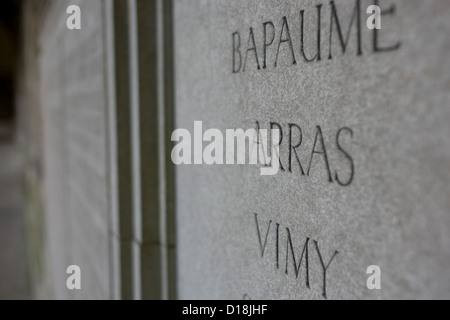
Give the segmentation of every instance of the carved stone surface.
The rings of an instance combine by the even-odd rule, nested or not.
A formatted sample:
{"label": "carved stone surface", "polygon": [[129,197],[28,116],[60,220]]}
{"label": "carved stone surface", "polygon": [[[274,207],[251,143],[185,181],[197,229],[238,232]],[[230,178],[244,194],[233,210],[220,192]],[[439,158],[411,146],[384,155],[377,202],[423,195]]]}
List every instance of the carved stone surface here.
{"label": "carved stone surface", "polygon": [[[450,246],[450,125],[450,74],[448,68],[450,64],[450,4],[445,0],[422,1],[416,0],[380,1],[382,28],[376,33],[366,27],[366,9],[374,1],[359,1],[359,16],[355,11],[358,1],[245,1],[177,0],[174,4],[176,127],[193,130],[194,120],[203,121],[203,129],[214,128],[221,129],[277,128],[282,130],[283,138],[280,148],[282,170],[276,176],[261,176],[259,165],[183,165],[176,168],[178,283],[179,298],[325,299],[361,298],[450,298]],[[381,290],[368,290],[366,268],[375,264],[381,268]],[[320,13],[320,46],[317,40]],[[302,52],[302,14],[304,19]]]}

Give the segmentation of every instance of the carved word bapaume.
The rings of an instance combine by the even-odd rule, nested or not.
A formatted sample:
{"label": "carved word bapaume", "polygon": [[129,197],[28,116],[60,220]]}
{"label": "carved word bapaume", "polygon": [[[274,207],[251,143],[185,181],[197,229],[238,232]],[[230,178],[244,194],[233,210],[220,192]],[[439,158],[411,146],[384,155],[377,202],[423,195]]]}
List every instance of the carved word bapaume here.
{"label": "carved word bapaume", "polygon": [[[349,21],[344,21],[342,10],[334,1],[330,1],[328,6],[321,4],[316,5],[315,8],[304,9],[299,11],[296,20],[285,16],[280,19],[268,20],[257,26],[252,26],[247,30],[238,30],[232,33],[232,72],[237,73],[249,70],[263,70],[277,67],[281,65],[297,65],[301,60],[305,63],[320,62],[324,57],[325,52],[328,60],[333,59],[333,46],[340,48],[343,54],[347,54],[352,32],[354,29],[357,56],[363,56],[362,34],[367,34],[372,37],[372,52],[376,53],[393,51],[400,48],[400,42],[386,44],[381,42],[379,37],[381,16],[395,14],[395,3],[386,9],[379,9],[379,0],[375,0],[373,6],[369,6],[367,13],[375,12],[367,21],[367,28],[372,32],[363,33],[361,1],[355,0],[355,5]],[[315,26],[305,26],[306,15],[315,19]],[[322,39],[327,38],[328,48],[324,51]],[[307,36],[314,40],[312,45],[306,40]],[[315,30],[314,34],[306,34],[310,30]],[[325,22],[325,16],[330,20]],[[284,53],[283,60],[280,53]]]}

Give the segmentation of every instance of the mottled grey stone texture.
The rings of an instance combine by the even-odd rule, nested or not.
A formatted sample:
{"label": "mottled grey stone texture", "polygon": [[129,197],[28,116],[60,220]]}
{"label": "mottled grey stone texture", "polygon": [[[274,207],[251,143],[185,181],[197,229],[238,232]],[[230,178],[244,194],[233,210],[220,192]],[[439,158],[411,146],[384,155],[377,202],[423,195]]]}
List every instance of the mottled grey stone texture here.
{"label": "mottled grey stone texture", "polygon": [[[44,148],[46,248],[45,264],[50,290],[50,298],[65,299],[106,299],[110,297],[110,268],[108,220],[108,161],[107,157],[105,72],[104,63],[105,58],[102,1],[81,1],[52,1],[47,9],[40,38],[40,68],[41,74],[40,91],[42,107]],[[82,30],[69,31],[66,27],[66,10],[69,4],[78,4],[82,9]],[[73,264],[81,266],[81,290],[69,291],[66,286],[66,268]]]}
{"label": "mottled grey stone texture", "polygon": [[[450,231],[450,125],[450,37],[450,3],[445,0],[421,1],[417,0],[381,1],[383,9],[396,4],[395,14],[383,16],[380,45],[402,44],[397,51],[373,53],[371,32],[365,26],[367,16],[364,11],[372,1],[361,1],[362,29],[362,56],[357,56],[355,29],[351,31],[346,53],[342,54],[335,28],[333,39],[333,59],[328,59],[330,19],[329,1],[245,1],[177,0],[174,5],[175,55],[176,127],[193,130],[193,120],[203,120],[203,128],[254,128],[256,120],[267,129],[271,120],[283,126],[282,162],[286,170],[273,177],[260,177],[258,166],[214,166],[198,165],[176,167],[177,244],[179,289],[179,298],[241,298],[246,294],[253,299],[322,299],[322,267],[313,240],[317,241],[323,259],[326,264],[335,250],[339,251],[327,270],[327,299],[363,298],[368,299],[391,298],[450,298]],[[277,29],[274,44],[267,49],[267,70],[257,70],[254,53],[249,52],[246,72],[232,74],[232,32],[239,31],[241,35],[241,51],[244,57],[250,27],[253,27],[261,68],[263,63],[263,24],[271,20]],[[295,123],[303,129],[303,142],[298,152],[303,168],[307,170],[317,126],[321,126],[333,180],[330,184],[322,155],[314,156],[309,176],[302,176],[298,164],[294,161],[292,173],[287,172],[288,123]],[[305,9],[305,46],[309,56],[313,56],[316,33],[315,7],[322,3],[322,60],[306,63],[300,53],[300,10]],[[285,273],[287,232],[289,228],[298,263],[307,237],[311,239],[308,246],[310,287],[306,289],[304,260],[296,279],[290,248],[288,274]],[[352,128],[353,137],[343,133],[340,142],[354,161],[355,170],[353,182],[347,188],[337,184],[335,173],[344,181],[349,175],[349,162],[336,146],[336,132],[343,127]],[[277,68],[273,67],[283,16],[288,18],[297,64],[293,66],[288,44],[282,44]],[[366,268],[371,265],[381,266],[382,289],[371,291],[366,288]],[[345,37],[355,1],[335,1]],[[258,214],[259,226],[263,243],[270,219],[271,225],[263,258],[260,249],[254,213]],[[276,265],[276,223],[279,223],[279,269]]]}

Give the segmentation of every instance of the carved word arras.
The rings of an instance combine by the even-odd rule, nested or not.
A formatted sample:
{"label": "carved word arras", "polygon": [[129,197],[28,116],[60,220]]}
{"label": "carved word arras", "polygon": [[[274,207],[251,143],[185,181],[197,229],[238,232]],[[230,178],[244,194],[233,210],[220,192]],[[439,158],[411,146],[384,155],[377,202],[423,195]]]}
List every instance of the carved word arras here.
{"label": "carved word arras", "polygon": [[[323,170],[325,170],[327,178],[330,183],[336,182],[340,186],[346,187],[350,185],[354,179],[355,173],[355,166],[353,158],[350,152],[351,142],[353,138],[353,129],[346,127],[340,128],[333,136],[333,144],[326,140],[321,126],[316,126],[314,131],[304,132],[298,124],[294,123],[289,123],[283,127],[280,123],[274,122],[269,122],[270,132],[278,129],[279,135],[279,140],[271,139],[274,143],[278,143],[276,150],[280,152],[278,156],[279,162],[279,167],[282,172],[287,172],[291,173],[295,170],[300,172],[302,176],[309,176],[313,174],[312,166],[314,162],[321,161]],[[337,152],[344,160],[339,161],[339,165],[333,164],[329,158],[329,152]],[[305,146],[305,141],[309,137],[312,143],[308,150]],[[260,121],[256,121],[256,131],[261,130]]]}

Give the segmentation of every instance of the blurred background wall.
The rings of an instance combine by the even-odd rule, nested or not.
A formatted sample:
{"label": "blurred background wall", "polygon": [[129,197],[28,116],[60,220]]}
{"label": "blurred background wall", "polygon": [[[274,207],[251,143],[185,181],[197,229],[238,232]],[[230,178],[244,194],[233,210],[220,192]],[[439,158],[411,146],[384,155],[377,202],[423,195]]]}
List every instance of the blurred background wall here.
{"label": "blurred background wall", "polygon": [[[9,53],[18,60],[10,65],[15,66],[15,103],[17,114],[17,141],[23,160],[23,180],[28,267],[33,297],[66,299],[77,298],[105,299],[111,297],[110,285],[109,236],[107,188],[108,184],[107,171],[106,111],[103,39],[103,14],[101,1],[54,1],[26,0],[16,3],[21,14],[18,46],[18,54]],[[84,32],[70,31],[66,28],[66,9],[71,4],[83,5],[83,22]],[[83,290],[71,291],[66,288],[67,266],[76,264],[82,269]]]}
{"label": "blurred background wall", "polygon": [[25,133],[18,135],[19,119],[21,118],[15,100],[15,88],[20,86],[17,82],[20,78],[17,73],[19,40],[20,2],[15,0],[11,0],[0,3],[0,147],[0,299],[27,299],[31,297],[26,240],[25,234],[28,229],[28,220],[25,215],[25,207],[23,199],[24,191],[24,159],[21,155],[25,149],[19,150],[19,146],[25,147]]}
{"label": "blurred background wall", "polygon": [[[171,113],[163,110],[171,104],[171,91],[162,86],[171,80],[161,81],[163,73],[171,74],[171,56],[170,23],[171,16],[170,1],[150,0],[9,0],[1,4],[0,43],[0,131],[2,168],[0,174],[0,238],[0,299],[28,298],[47,299],[130,299],[175,297],[174,233],[168,230],[173,227],[173,201],[170,193],[171,165],[160,171],[162,158],[154,151],[172,145],[162,130],[170,131]],[[82,290],[68,290],[66,269],[70,264],[81,267]],[[79,5],[81,9],[81,30],[68,30],[66,23],[70,15],[66,11],[70,5]]]}

